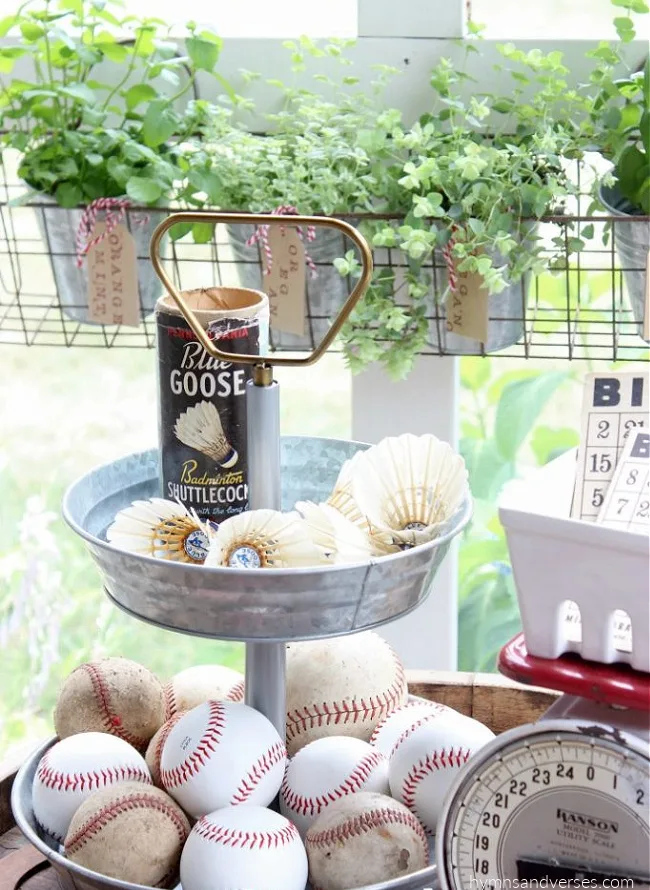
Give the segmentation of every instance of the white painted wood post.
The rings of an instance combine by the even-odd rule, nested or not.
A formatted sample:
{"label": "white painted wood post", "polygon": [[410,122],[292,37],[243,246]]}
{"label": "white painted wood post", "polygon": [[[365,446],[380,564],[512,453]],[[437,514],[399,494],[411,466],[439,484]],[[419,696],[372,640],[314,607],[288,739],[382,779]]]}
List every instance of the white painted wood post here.
{"label": "white painted wood post", "polygon": [[[375,443],[385,436],[411,432],[415,434],[432,433],[458,448],[458,407],[459,375],[458,360],[452,357],[420,356],[407,380],[395,383],[377,366],[352,377],[352,438],[358,441]],[[408,616],[381,628],[380,632],[395,648],[408,668],[456,670],[457,664],[457,545],[454,541],[438,573],[431,593],[423,605]]]}

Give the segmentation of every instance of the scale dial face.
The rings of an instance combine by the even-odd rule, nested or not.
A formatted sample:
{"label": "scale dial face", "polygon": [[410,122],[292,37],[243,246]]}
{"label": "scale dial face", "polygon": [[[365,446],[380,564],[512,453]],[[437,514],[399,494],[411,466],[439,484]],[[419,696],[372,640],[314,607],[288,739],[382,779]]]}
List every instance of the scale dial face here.
{"label": "scale dial face", "polygon": [[650,763],[648,746],[638,739],[591,724],[556,720],[518,728],[498,737],[478,753],[461,774],[448,795],[436,839],[440,881],[447,890],[480,890],[494,880],[591,879],[590,887],[624,885],[611,882],[613,878],[635,878],[635,890],[650,884]]}

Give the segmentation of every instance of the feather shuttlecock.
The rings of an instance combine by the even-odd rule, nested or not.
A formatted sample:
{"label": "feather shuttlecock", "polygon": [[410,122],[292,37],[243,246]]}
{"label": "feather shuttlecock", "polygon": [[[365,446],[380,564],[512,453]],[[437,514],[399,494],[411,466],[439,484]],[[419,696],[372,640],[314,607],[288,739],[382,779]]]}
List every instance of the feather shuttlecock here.
{"label": "feather shuttlecock", "polygon": [[174,429],[176,437],[184,444],[208,456],[222,467],[227,469],[231,468],[237,463],[238,453],[232,446],[225,435],[217,408],[212,402],[202,401],[189,408],[178,417]]}
{"label": "feather shuttlecock", "polygon": [[366,518],[360,509],[352,494],[352,486],[356,468],[364,452],[359,451],[343,464],[333,490],[325,503],[334,508],[361,531],[366,536],[369,532],[369,527]]}
{"label": "feather shuttlecock", "polygon": [[189,511],[180,503],[158,498],[135,501],[132,505],[118,513],[106,534],[108,541],[118,548],[132,552],[185,563],[203,563],[207,556],[209,544],[207,529],[193,511]]}
{"label": "feather shuttlecock", "polygon": [[316,566],[323,564],[324,560],[311,538],[304,522],[296,513],[283,513],[273,510],[261,509],[241,513],[223,521],[210,536],[210,549],[205,563],[206,567],[261,568],[282,568]]}
{"label": "feather shuttlecock", "polygon": [[388,437],[361,454],[352,469],[351,496],[369,525],[369,535],[376,553],[389,553],[426,543],[439,535],[443,526],[456,512],[469,494],[468,475],[464,461],[448,444],[431,435],[406,434],[396,437]]}
{"label": "feather shuttlecock", "polygon": [[306,501],[297,502],[295,509],[303,518],[313,542],[321,552],[326,562],[334,564],[346,564],[367,562],[372,555],[372,546],[367,534],[357,525],[328,503],[318,504]]}

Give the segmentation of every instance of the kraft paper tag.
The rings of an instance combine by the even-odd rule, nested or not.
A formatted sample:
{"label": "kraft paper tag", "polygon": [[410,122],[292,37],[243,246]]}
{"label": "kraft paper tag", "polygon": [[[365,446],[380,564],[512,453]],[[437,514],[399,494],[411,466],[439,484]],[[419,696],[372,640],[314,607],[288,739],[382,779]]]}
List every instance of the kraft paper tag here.
{"label": "kraft paper tag", "polygon": [[[98,244],[91,247],[86,257],[88,277],[88,317],[91,322],[112,325],[139,326],[140,321],[137,264],[135,243],[132,236],[124,226],[118,225]],[[105,231],[105,223],[100,222],[94,227],[93,238]]]}
{"label": "kraft paper tag", "polygon": [[447,331],[484,343],[488,341],[488,330],[489,312],[488,308],[489,296],[482,276],[477,272],[461,272],[457,270],[456,275],[457,286],[455,292],[450,291],[447,300],[446,308],[447,324]]}
{"label": "kraft paper tag", "polygon": [[649,249],[645,267],[645,301],[643,313],[643,340],[650,340],[650,251]]}
{"label": "kraft paper tag", "polygon": [[[270,325],[273,330],[299,335],[305,335],[306,306],[305,291],[306,284],[305,249],[295,227],[275,225],[269,226],[268,241],[272,259],[270,274],[264,276],[264,286],[269,299]],[[266,273],[266,256],[263,255]]]}

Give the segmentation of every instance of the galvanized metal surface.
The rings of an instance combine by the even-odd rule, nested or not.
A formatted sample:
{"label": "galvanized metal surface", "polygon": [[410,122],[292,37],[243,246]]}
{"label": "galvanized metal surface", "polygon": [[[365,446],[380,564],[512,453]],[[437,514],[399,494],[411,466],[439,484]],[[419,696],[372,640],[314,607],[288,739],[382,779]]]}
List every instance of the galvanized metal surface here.
{"label": "galvanized metal surface", "polygon": [[[141,885],[131,883],[104,876],[75,864],[64,857],[59,851],[56,842],[48,837],[37,825],[34,816],[32,804],[32,789],[34,776],[39,762],[44,753],[57,741],[53,738],[43,744],[28,758],[19,771],[13,783],[11,801],[12,811],[17,825],[30,843],[46,856],[56,870],[70,879],[76,890],[149,890]],[[361,888],[356,890],[438,890],[437,870],[434,864],[411,875]],[[175,890],[183,890],[179,884]]]}
{"label": "galvanized metal surface", "polygon": [[[106,591],[116,604],[134,616],[167,629],[223,639],[280,641],[315,639],[346,634],[381,625],[413,610],[427,597],[433,579],[455,535],[459,533],[470,519],[472,506],[469,498],[449,524],[449,529],[433,543],[364,564],[284,570],[213,568],[172,562],[119,550],[105,541],[105,531],[117,512],[137,499],[160,495],[155,449],[123,458],[98,468],[81,478],[67,491],[63,505],[63,516],[75,531],[83,537],[102,574]],[[290,510],[298,499],[323,500],[331,491],[343,462],[365,446],[350,441],[288,436],[281,441],[283,509]]]}
{"label": "galvanized metal surface", "polygon": [[[83,210],[62,208],[45,197],[41,201],[52,206],[43,206],[38,215],[39,224],[50,255],[53,273],[62,309],[69,318],[82,323],[89,323],[87,302],[88,284],[87,264],[77,267],[75,254],[77,233]],[[154,230],[167,216],[166,211],[150,210],[145,212],[129,211],[124,223],[130,230],[135,243],[137,262],[140,308],[143,316],[150,314],[154,308],[156,301],[163,293],[163,287],[152,267],[148,255],[149,243]]]}
{"label": "galvanized metal surface", "polygon": [[618,255],[635,320],[639,323],[639,335],[642,336],[642,327],[645,311],[646,280],[647,276],[646,267],[648,252],[650,248],[650,221],[645,222],[637,220],[625,222],[625,217],[640,212],[631,206],[621,194],[617,186],[612,187],[600,186],[600,200],[610,213],[620,218],[614,229],[616,251]]}

